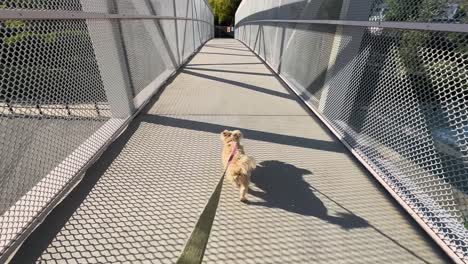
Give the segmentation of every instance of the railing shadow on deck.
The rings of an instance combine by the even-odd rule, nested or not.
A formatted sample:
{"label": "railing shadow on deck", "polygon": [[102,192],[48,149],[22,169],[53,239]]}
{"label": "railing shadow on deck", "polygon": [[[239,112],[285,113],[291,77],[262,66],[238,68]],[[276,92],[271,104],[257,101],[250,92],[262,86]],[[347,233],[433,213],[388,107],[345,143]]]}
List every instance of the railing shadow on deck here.
{"label": "railing shadow on deck", "polygon": [[184,73],[199,77],[229,84],[234,85],[240,88],[244,88],[263,93],[270,95],[276,96],[287,99],[298,101],[298,98],[294,95],[285,91],[284,93],[282,92],[272,90],[243,82],[235,81],[222,78],[193,71],[184,69],[183,71]]}
{"label": "railing shadow on deck", "polygon": [[298,147],[315,149],[318,150],[336,152],[343,152],[345,151],[344,147],[335,142],[319,140],[315,139],[284,135],[280,134],[255,130],[239,127],[227,126],[178,118],[167,116],[160,116],[147,114],[142,117],[141,121],[161,125],[193,130],[219,134],[225,129],[232,130],[241,129],[244,133],[244,137],[248,139],[279,144]]}
{"label": "railing shadow on deck", "polygon": [[[108,148],[97,162],[89,169],[81,183],[65,198],[63,202],[57,206],[45,220],[31,235],[25,242],[10,263],[31,263],[37,261],[47,249],[54,239],[81,205],[105,172],[121,152],[134,133],[137,131],[141,123],[150,123],[168,126],[191,129],[215,133],[219,133],[227,127],[220,125],[198,122],[167,117],[142,114],[135,119],[124,133]],[[280,144],[288,144],[330,151],[340,152],[343,149],[331,142],[315,140],[258,131],[242,129],[248,134],[247,138],[267,141]]]}
{"label": "railing shadow on deck", "polygon": [[116,140],[109,147],[102,155],[96,163],[89,168],[81,182],[73,190],[47,217],[44,221],[27,239],[20,248],[10,263],[16,263],[20,264],[27,263],[33,263],[37,261],[52,242],[56,236],[62,229],[75,212],[80,206],[97,183],[115,159],[121,152],[127,143],[138,128],[141,122],[136,121],[131,123],[125,132]]}
{"label": "railing shadow on deck", "polygon": [[[104,153],[99,160],[89,170],[83,180],[57,208],[53,210],[41,226],[29,237],[11,263],[30,263],[37,260],[83,202],[104,173],[123,149],[142,122],[214,133],[219,133],[225,129],[242,129],[247,139],[263,141],[279,144],[316,149],[326,151],[341,152],[348,153],[340,143],[284,135],[236,127],[232,127],[165,116],[142,114],[135,119],[128,128]],[[334,224],[341,225],[344,229],[365,228],[370,227],[416,257],[424,263],[429,263],[372,225],[365,219],[354,214],[312,186],[303,185],[298,177],[293,185],[300,188],[300,197],[296,199],[302,199],[302,194],[308,196],[307,200],[320,208],[311,209],[311,206],[301,201],[299,208],[292,209],[282,205],[281,201],[277,201],[275,186],[262,185],[262,179],[258,176],[275,171],[278,166],[294,166],[276,161],[271,161],[260,164],[262,165],[253,177],[253,182],[262,188],[269,197],[251,191],[252,195],[264,196],[266,204],[251,204],[259,206],[276,206],[297,213],[314,216]],[[313,193],[316,192],[345,209],[348,213],[336,217],[327,215],[327,208],[323,206],[323,202]],[[394,206],[403,211],[391,198],[376,181],[372,179],[375,186],[387,195]],[[301,176],[309,171],[295,167],[293,172]],[[153,105],[159,97],[155,97],[149,105]],[[414,224],[414,228],[421,228]],[[281,182],[280,175],[277,180]]]}
{"label": "railing shadow on deck", "polygon": [[[277,134],[235,127],[230,127],[214,124],[156,115],[142,114],[133,121],[128,128],[104,153],[98,161],[88,171],[83,180],[60,205],[56,207],[43,223],[27,240],[13,259],[11,263],[29,263],[37,261],[66,223],[83,202],[104,173],[123,149],[142,122],[219,134],[224,129],[243,129],[246,138],[280,144],[310,148],[326,151],[345,152],[344,148],[337,143]],[[261,193],[252,191],[250,193],[263,199],[265,203],[251,203],[252,206],[258,206],[277,207],[292,212],[315,217],[340,226],[344,229],[365,228],[372,228],[395,244],[416,257],[424,263],[428,262],[375,227],[363,218],[359,217],[301,179],[304,174],[309,174],[310,171],[277,161],[267,161],[262,163],[253,176],[253,183],[265,192]],[[294,208],[285,205],[284,200],[277,189],[278,185],[285,186],[281,173],[287,170],[290,177],[293,173],[292,182],[288,183],[282,193],[292,194],[299,205]],[[319,197],[314,193],[319,193],[324,197],[344,208],[347,212],[338,216],[328,216],[327,209]],[[268,180],[268,185],[264,180],[267,175],[274,178]],[[375,186],[380,187],[376,182]]]}
{"label": "railing shadow on deck", "polygon": [[230,73],[247,75],[266,76],[274,76],[273,74],[263,73],[248,72],[238,71],[229,70],[213,69],[209,69],[196,67],[192,67],[188,66],[190,67],[186,67],[186,69],[194,71],[200,71],[217,72]]}
{"label": "railing shadow on deck", "polygon": [[197,63],[193,64],[186,65],[189,66],[224,66],[241,65],[263,65],[263,63]]}
{"label": "railing shadow on deck", "polygon": [[214,55],[231,56],[249,57],[256,58],[256,56],[254,55],[237,54],[224,53],[214,52],[200,52],[198,53],[205,54]]}

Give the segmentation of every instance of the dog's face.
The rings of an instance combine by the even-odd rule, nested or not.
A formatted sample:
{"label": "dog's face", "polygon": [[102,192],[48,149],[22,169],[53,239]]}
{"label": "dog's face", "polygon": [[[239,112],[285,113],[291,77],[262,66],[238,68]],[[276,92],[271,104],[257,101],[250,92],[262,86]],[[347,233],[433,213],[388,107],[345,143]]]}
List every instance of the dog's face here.
{"label": "dog's face", "polygon": [[224,130],[221,134],[221,138],[223,141],[223,142],[227,144],[227,143],[234,142],[239,143],[243,135],[242,134],[239,130],[230,131],[226,130]]}

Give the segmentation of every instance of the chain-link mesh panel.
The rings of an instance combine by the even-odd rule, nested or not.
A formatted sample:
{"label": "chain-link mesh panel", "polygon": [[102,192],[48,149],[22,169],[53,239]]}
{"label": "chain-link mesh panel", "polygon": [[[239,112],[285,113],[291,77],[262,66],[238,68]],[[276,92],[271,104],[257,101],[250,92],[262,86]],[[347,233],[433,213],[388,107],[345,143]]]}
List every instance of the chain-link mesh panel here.
{"label": "chain-link mesh panel", "polygon": [[[315,106],[317,106],[321,96],[322,87],[323,87],[330,57],[330,53],[334,38],[335,26],[331,25],[309,25],[305,24],[292,28],[285,27],[281,30],[286,30],[288,38],[283,44],[282,58],[280,70],[284,76],[288,76],[288,79],[294,80],[296,86],[300,87],[304,97],[310,98]],[[316,62],[308,67],[301,66],[309,64],[310,60]]]}
{"label": "chain-link mesh panel", "polygon": [[158,76],[171,66],[166,64],[160,52],[166,53],[162,39],[153,20],[126,20],[121,22],[121,30],[126,50],[126,55],[128,62],[133,89],[135,97],[139,93]]}
{"label": "chain-link mesh panel", "polygon": [[[194,29],[193,28],[194,36],[194,47],[199,47],[197,46],[201,45],[200,32],[200,26],[198,21],[193,21],[193,25]],[[199,13],[198,11],[200,7],[200,1],[198,0],[193,0],[192,3],[193,15],[191,16],[195,19],[199,19],[200,14]]]}
{"label": "chain-link mesh panel", "polygon": [[[267,60],[272,61],[274,56],[275,56],[274,43],[276,41],[275,37],[277,29],[275,25],[271,25],[267,24],[263,25],[257,39],[256,49],[258,50],[258,54],[263,58]],[[266,42],[271,43],[274,45],[266,45]]]}
{"label": "chain-link mesh panel", "polygon": [[88,103],[94,104],[107,101],[100,76],[91,41],[85,21],[54,22],[50,21],[34,21],[4,20],[0,28],[1,54],[1,61],[0,68],[2,79],[2,89],[0,93],[0,99],[12,106],[16,104],[39,105]]}
{"label": "chain-link mesh panel", "polygon": [[254,3],[250,3],[243,5],[241,11],[237,13],[236,18],[237,23],[248,21],[267,19],[339,19],[371,21],[423,22],[440,23],[464,23],[468,22],[468,5],[465,0],[380,0],[358,1],[326,0],[313,1],[299,0],[289,0],[281,1],[276,0],[264,2],[258,1]]}
{"label": "chain-link mesh panel", "polygon": [[[155,86],[143,95],[140,101],[147,99],[154,91],[179,65],[177,55],[183,51],[173,42],[176,36],[191,44],[184,48],[186,58],[190,56],[198,47],[212,36],[209,24],[213,22],[213,16],[205,2],[199,1],[195,12],[195,3],[185,6],[188,16],[203,19],[208,23],[198,22],[205,30],[188,30],[176,35],[174,20],[165,20],[162,28],[157,20],[146,19],[118,20],[114,19],[62,20],[0,20],[0,143],[1,147],[0,156],[0,262],[4,261],[37,222],[37,218],[43,216],[78,178],[82,170],[128,121],[133,113],[134,103],[132,99],[151,83]],[[174,16],[179,10],[164,6],[165,1],[98,1],[78,0],[56,1],[6,1],[0,3],[0,10],[64,11]]]}
{"label": "chain-link mesh panel", "polygon": [[[179,51],[178,46],[179,39],[178,38],[178,33],[179,29],[177,25],[177,21],[173,20],[163,20],[159,21],[165,37],[170,47],[170,51],[173,55],[177,63],[181,63]],[[157,11],[156,15],[163,16],[177,16],[174,8],[175,0],[169,1],[163,1],[151,0],[152,10]]]}
{"label": "chain-link mesh panel", "polygon": [[21,1],[15,0],[4,0],[0,5],[0,9],[25,9],[46,10],[50,10],[73,11],[81,11],[82,9],[80,0],[35,0],[29,1],[19,0]]}
{"label": "chain-link mesh panel", "polygon": [[[190,50],[191,43],[191,39],[190,35],[192,31],[192,29],[190,21],[185,20],[177,21],[178,31],[178,36],[179,50],[181,55],[181,59],[184,60],[188,57],[190,53],[186,51]],[[176,16],[181,17],[191,17],[191,1],[179,0],[175,1],[177,7],[176,12]]]}
{"label": "chain-link mesh panel", "polygon": [[[417,22],[463,22],[466,5],[460,1],[361,1],[343,1],[343,5],[335,5],[333,0],[328,2],[290,1],[279,6],[267,6],[255,1],[244,1],[236,15],[236,22],[241,23],[236,32],[236,36],[263,58],[295,89],[297,93],[325,118],[344,141],[353,148],[364,161],[374,169],[402,200],[411,207],[426,224],[462,258],[468,259],[468,177],[468,114],[467,110],[468,38],[467,33],[455,33],[352,26],[338,26],[318,24],[280,23],[248,23],[249,20],[268,19],[339,19]],[[454,5],[458,9],[456,19],[441,19]],[[385,15],[377,18],[374,13],[385,2]],[[271,41],[272,27],[276,28],[276,41]],[[313,10],[328,10],[327,14],[314,14]]]}
{"label": "chain-link mesh panel", "polygon": [[[429,221],[441,235],[452,240],[466,254],[466,245],[467,233],[463,226],[466,220],[468,200],[466,200],[468,180],[467,145],[468,127],[466,105],[467,94],[465,90],[467,77],[466,34],[431,32],[353,28],[348,31],[364,31],[360,48],[353,58],[354,64],[349,77],[342,79],[334,76],[339,69],[333,69],[330,73],[331,79],[327,98],[325,103],[324,114],[342,134],[346,141],[362,155],[401,196]],[[334,94],[339,94],[336,102]],[[346,47],[342,47],[341,51],[346,51]]]}
{"label": "chain-link mesh panel", "polygon": [[392,21],[415,22],[447,23],[464,23],[468,22],[468,18],[467,14],[468,8],[468,3],[464,0],[413,0],[375,0],[373,4],[371,13],[369,17],[369,21]]}
{"label": "chain-link mesh panel", "polygon": [[[111,2],[107,0],[5,0],[0,3],[0,10],[10,10],[14,9],[21,10],[45,10],[68,11],[82,11],[84,6],[90,7],[86,12],[107,13],[114,13],[115,11],[112,7]],[[123,1],[130,1],[128,0],[120,0]]]}
{"label": "chain-link mesh panel", "polygon": [[68,11],[84,11],[90,13],[126,14],[144,14],[144,12],[137,11],[134,7],[134,3],[141,3],[144,5],[152,5],[157,12],[157,15],[166,16],[174,16],[174,3],[178,3],[175,8],[178,13],[181,7],[188,5],[191,10],[196,5],[198,14],[198,18],[209,23],[213,23],[213,14],[210,7],[206,1],[202,0],[147,0],[143,1],[123,0],[114,1],[112,0],[3,0],[0,4],[0,10],[35,10]]}
{"label": "chain-link mesh panel", "polygon": [[[184,26],[184,33],[185,37],[183,39],[183,49],[184,59],[188,57],[193,51],[195,48],[195,40],[194,36],[195,30],[195,26],[193,22],[189,20],[187,20]],[[189,13],[189,17],[191,18],[193,14]]]}
{"label": "chain-link mesh panel", "polygon": [[[18,230],[24,227],[56,192],[70,179],[69,175],[79,170],[79,161],[85,154],[76,152],[82,144],[94,135],[110,119],[110,111],[88,29],[84,21],[32,21],[2,20],[0,28],[0,74],[1,78],[0,95],[0,138],[2,149],[0,156],[0,213],[1,217],[0,242],[0,251],[17,235]],[[87,152],[86,146],[82,151]],[[40,189],[44,192],[35,192]]]}

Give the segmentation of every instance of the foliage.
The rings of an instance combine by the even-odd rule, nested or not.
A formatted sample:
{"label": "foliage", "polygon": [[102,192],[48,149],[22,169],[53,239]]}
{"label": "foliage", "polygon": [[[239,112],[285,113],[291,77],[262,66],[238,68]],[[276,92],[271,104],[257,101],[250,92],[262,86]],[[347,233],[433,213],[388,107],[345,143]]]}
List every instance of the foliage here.
{"label": "foliage", "polygon": [[[458,6],[456,13],[452,19],[465,24],[468,20],[466,12],[468,8],[468,1],[464,0],[414,0],[410,1],[406,0],[383,0],[383,3],[387,6],[388,10],[387,14],[385,16],[385,20],[390,21],[405,21],[412,22],[410,21],[423,22],[441,22],[437,19],[444,19],[444,12],[452,5]],[[446,19],[450,19],[447,16]]]}
{"label": "foliage", "polygon": [[209,2],[213,10],[215,17],[215,23],[221,25],[230,25],[234,24],[234,21],[235,13],[242,0],[209,0]]}
{"label": "foliage", "polygon": [[389,11],[386,16],[387,19],[393,21],[419,21],[430,22],[432,18],[436,17],[444,7],[448,6],[448,0],[419,0],[415,1],[401,0],[388,0],[384,2],[389,6]]}

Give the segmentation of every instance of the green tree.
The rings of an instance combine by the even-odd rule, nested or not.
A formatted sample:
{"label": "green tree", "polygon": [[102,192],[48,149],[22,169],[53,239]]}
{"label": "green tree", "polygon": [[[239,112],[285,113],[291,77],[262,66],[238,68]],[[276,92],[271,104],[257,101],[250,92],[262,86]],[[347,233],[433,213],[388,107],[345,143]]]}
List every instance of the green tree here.
{"label": "green tree", "polygon": [[213,10],[215,17],[215,23],[219,25],[230,25],[234,24],[234,21],[235,13],[242,0],[209,0],[209,2]]}

